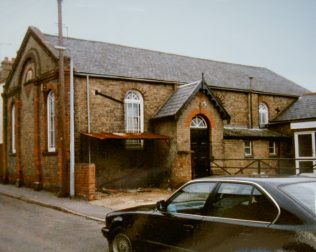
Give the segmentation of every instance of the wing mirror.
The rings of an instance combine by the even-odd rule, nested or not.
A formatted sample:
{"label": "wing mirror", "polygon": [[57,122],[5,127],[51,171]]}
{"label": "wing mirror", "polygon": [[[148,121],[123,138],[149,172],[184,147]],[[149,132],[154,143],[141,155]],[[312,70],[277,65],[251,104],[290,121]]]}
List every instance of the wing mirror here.
{"label": "wing mirror", "polygon": [[165,200],[160,200],[162,201],[158,201],[156,204],[157,210],[164,212],[166,211],[167,205],[167,204]]}

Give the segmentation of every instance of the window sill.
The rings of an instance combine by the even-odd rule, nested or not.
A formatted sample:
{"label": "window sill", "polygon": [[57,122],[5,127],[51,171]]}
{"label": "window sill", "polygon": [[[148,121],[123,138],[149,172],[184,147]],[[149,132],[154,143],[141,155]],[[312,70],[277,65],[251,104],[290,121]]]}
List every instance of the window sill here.
{"label": "window sill", "polygon": [[54,151],[56,152],[43,151],[45,152],[42,152],[42,155],[45,156],[57,156],[58,152]]}
{"label": "window sill", "polygon": [[16,157],[16,153],[11,153],[13,152],[9,153],[9,156],[12,157]]}
{"label": "window sill", "polygon": [[31,79],[29,80],[25,82],[24,81],[24,86],[26,86],[34,83],[35,81],[35,79]]}

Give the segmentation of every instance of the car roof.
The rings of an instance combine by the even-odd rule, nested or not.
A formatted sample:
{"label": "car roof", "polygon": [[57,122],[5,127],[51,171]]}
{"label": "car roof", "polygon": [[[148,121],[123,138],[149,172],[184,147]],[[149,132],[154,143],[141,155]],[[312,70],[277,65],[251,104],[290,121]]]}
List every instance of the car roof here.
{"label": "car roof", "polygon": [[260,185],[265,185],[276,186],[295,183],[308,182],[316,182],[316,177],[303,176],[299,175],[291,176],[281,176],[259,175],[252,175],[246,176],[215,176],[202,178],[193,180],[194,181],[211,181],[215,182],[220,181],[234,181],[238,182],[239,181],[256,183]]}

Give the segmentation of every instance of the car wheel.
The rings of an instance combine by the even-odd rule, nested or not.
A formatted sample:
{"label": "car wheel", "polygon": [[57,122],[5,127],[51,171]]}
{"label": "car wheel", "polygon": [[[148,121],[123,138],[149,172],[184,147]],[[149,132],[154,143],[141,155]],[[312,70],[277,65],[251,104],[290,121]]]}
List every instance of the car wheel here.
{"label": "car wheel", "polygon": [[132,252],[133,250],[132,244],[131,240],[128,235],[121,230],[119,230],[114,236],[110,245],[110,248],[112,252]]}

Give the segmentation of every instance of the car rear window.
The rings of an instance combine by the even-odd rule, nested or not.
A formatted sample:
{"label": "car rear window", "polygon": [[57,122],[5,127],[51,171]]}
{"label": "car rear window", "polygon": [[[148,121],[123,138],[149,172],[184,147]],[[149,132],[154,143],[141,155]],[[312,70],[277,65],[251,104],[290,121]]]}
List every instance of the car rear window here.
{"label": "car rear window", "polygon": [[283,186],[280,189],[289,195],[304,206],[310,210],[316,215],[316,182],[303,182],[305,183],[300,183],[290,184]]}
{"label": "car rear window", "polygon": [[223,182],[220,186],[217,192],[211,205],[210,211],[206,214],[209,216],[228,218],[252,221],[256,221],[271,222],[275,219],[278,213],[278,209],[276,207],[268,197],[260,191],[253,185],[241,183],[230,183]]}

